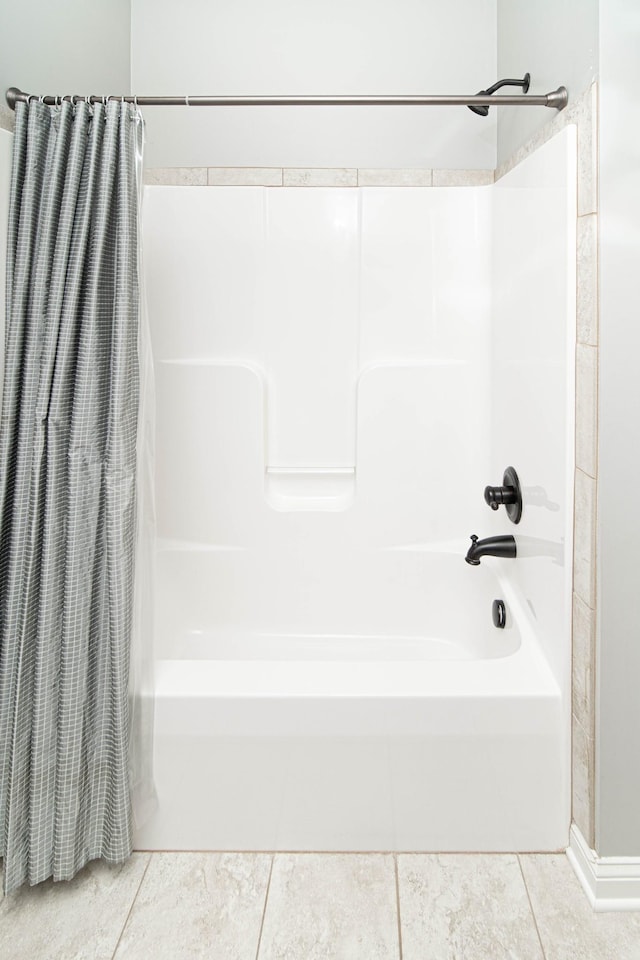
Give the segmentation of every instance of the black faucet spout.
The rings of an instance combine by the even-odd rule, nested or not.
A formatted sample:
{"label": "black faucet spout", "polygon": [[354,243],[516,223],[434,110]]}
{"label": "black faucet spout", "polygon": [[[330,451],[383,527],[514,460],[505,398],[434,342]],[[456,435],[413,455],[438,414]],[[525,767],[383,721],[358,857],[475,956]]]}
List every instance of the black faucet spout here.
{"label": "black faucet spout", "polygon": [[472,565],[479,565],[481,556],[492,556],[508,558],[515,558],[517,555],[517,550],[515,538],[511,535],[489,537],[480,541],[476,535],[471,535],[471,545],[465,558],[466,562]]}

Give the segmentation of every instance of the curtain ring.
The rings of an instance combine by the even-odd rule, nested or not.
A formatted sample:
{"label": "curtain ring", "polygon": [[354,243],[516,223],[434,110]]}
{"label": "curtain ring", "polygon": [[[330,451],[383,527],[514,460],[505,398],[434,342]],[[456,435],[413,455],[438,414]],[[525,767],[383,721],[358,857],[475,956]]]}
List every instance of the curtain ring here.
{"label": "curtain ring", "polygon": [[185,95],[185,105],[189,107],[190,105],[189,100],[189,96],[187,95]]}

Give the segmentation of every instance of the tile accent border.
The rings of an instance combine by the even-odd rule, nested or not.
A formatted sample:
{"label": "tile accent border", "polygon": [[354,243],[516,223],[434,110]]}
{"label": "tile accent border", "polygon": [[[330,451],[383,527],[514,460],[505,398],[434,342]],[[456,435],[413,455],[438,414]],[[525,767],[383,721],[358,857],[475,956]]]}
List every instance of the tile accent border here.
{"label": "tile accent border", "polygon": [[491,185],[494,181],[494,170],[433,170],[429,168],[352,168],[226,167],[164,167],[144,169],[144,183],[150,186],[253,186],[286,187],[459,187]]}
{"label": "tile accent border", "polygon": [[[573,825],[590,849],[595,847],[596,761],[597,577],[598,419],[599,339],[597,141],[597,85],[593,84],[567,111],[568,115],[562,122],[577,124],[578,144],[577,166],[576,333],[575,476],[572,645],[572,809]],[[557,116],[549,126],[558,126],[561,118]]]}
{"label": "tile accent border", "polygon": [[475,186],[490,185],[494,183],[495,177],[495,171],[491,170],[476,170],[434,169],[432,183],[433,187],[446,187]]}
{"label": "tile accent border", "polygon": [[216,167],[202,168],[205,172],[205,184],[211,186],[283,186],[283,168],[248,167],[244,168]]}
{"label": "tile accent border", "polygon": [[578,827],[573,823],[570,834],[570,844],[567,850],[567,857],[576,874],[591,905],[595,912],[640,910],[640,858],[626,857],[599,857],[594,850],[590,848]]}
{"label": "tile accent border", "polygon": [[429,169],[403,169],[381,168],[359,168],[357,172],[358,176],[357,186],[415,186],[428,187],[432,186],[433,171]]}
{"label": "tile accent border", "polygon": [[293,187],[302,186],[306,187],[329,186],[340,186],[353,187],[358,185],[358,170],[354,168],[282,168],[282,186]]}
{"label": "tile accent border", "polygon": [[177,168],[162,168],[148,169],[144,170],[144,181],[145,185],[180,186],[207,186],[207,167],[199,167]]}

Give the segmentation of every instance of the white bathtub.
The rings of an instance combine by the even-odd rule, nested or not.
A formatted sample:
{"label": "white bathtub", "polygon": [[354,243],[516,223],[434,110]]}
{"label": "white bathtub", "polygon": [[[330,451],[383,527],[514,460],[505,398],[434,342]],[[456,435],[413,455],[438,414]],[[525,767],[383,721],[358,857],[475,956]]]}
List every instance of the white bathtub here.
{"label": "white bathtub", "polygon": [[[569,817],[566,727],[559,689],[535,638],[530,614],[504,578],[498,579],[499,561],[485,559],[478,569],[463,563],[463,543],[457,555],[412,551],[412,567],[438,600],[421,634],[400,633],[304,635],[212,630],[202,621],[200,629],[180,630],[169,613],[163,618],[156,681],[155,775],[160,805],[153,819],[139,831],[138,849],[333,850],[550,850],[566,844]],[[166,550],[161,557],[160,572],[174,598],[182,588],[183,622],[189,622],[189,594],[198,588],[196,569],[206,578],[207,560],[215,565],[216,551]],[[370,608],[384,622],[384,611],[407,601],[406,554],[379,552],[386,579],[373,584]],[[498,597],[507,603],[507,629],[493,627],[490,604]]]}

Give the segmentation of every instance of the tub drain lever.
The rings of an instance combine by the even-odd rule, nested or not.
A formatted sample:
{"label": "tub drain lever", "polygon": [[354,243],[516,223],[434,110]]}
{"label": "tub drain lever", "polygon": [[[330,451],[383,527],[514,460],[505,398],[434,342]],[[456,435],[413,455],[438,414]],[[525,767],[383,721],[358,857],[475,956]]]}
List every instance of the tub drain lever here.
{"label": "tub drain lever", "polygon": [[494,599],[492,606],[492,617],[494,626],[499,629],[504,629],[506,624],[506,609],[504,601],[500,599]]}

